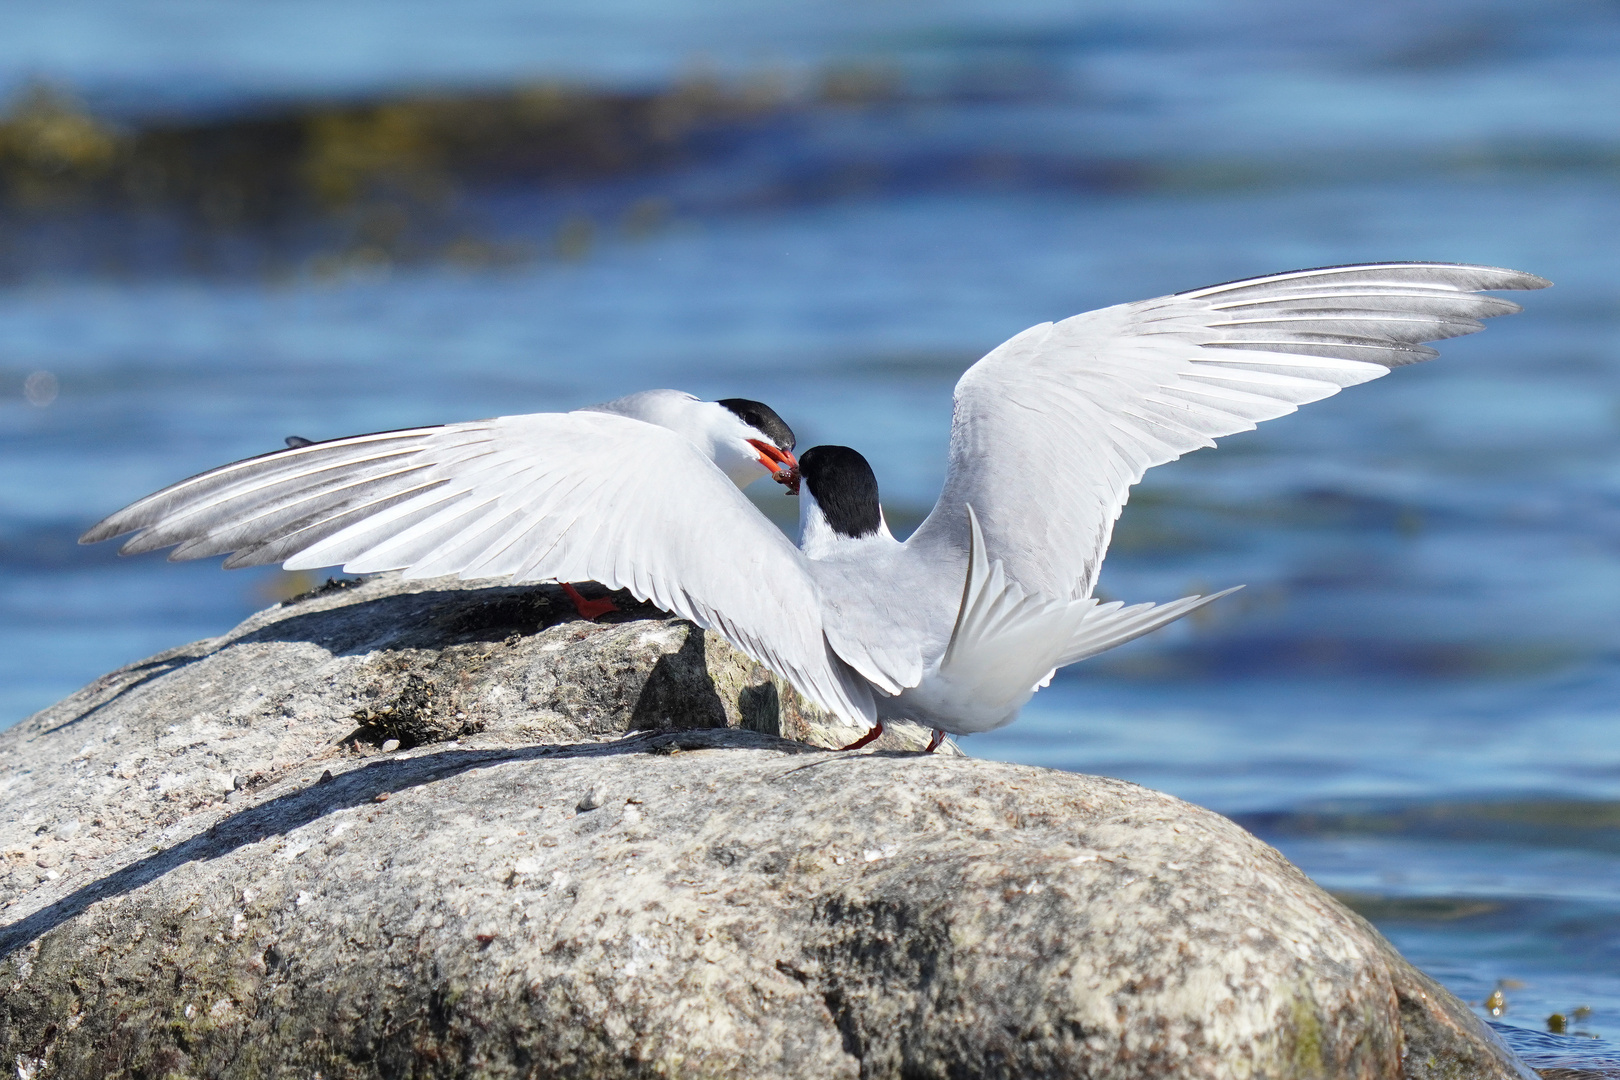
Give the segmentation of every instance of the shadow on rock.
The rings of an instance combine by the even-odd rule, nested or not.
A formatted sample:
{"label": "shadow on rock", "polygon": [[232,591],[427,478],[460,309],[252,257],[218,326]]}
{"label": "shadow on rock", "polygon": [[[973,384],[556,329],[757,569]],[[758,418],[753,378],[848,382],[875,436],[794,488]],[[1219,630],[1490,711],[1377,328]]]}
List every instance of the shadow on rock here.
{"label": "shadow on rock", "polygon": [[[557,585],[448,589],[398,593],[286,616],[234,639],[238,643],[281,642],[309,642],[338,656],[365,653],[380,648],[439,648],[447,645],[502,641],[514,635],[529,636],[568,622],[593,625],[579,617]],[[658,617],[657,610],[622,593],[613,595],[622,612],[608,618],[614,622]]]}

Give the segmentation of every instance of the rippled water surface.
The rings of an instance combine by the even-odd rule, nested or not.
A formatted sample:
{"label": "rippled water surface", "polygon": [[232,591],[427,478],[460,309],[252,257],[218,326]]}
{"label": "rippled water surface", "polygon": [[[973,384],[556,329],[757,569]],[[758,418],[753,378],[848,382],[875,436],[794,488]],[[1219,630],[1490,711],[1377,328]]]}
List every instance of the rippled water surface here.
{"label": "rippled water surface", "polygon": [[[793,105],[781,119],[653,173],[544,184],[490,182],[459,193],[456,213],[523,256],[480,267],[433,259],[329,266],[295,255],[274,273],[214,272],[176,255],[127,260],[163,223],[10,221],[10,283],[0,288],[0,723],[19,719],[111,667],[224,628],[299,585],[278,571],[236,572],[75,547],[75,535],[101,515],[182,475],[306,437],[583,404],[654,385],[770,401],[809,444],[848,442],[875,461],[891,521],[910,528],[940,484],[953,380],[976,356],[1028,324],[1099,306],[1267,271],[1375,259],[1441,259],[1513,266],[1557,282],[1479,336],[1444,343],[1440,360],[1361,387],[1151,473],[1122,518],[1101,591],[1134,602],[1247,583],[1208,615],[1062,673],[1010,729],[963,741],[971,754],[1127,777],[1234,815],[1374,920],[1409,957],[1475,1004],[1499,987],[1526,1052],[1598,1063],[1611,1049],[1586,1037],[1522,1041],[1557,1012],[1571,1032],[1620,1039],[1620,234],[1620,10],[1600,4],[1359,4],[1308,17],[1299,5],[754,5],[463,5],[291,4],[250,7],[83,1],[4,13],[0,85],[54,78],[110,117],[261,109],[269,99],[562,78],[605,88],[654,88],[695,69],[777,81]],[[812,89],[845,69],[883,80],[885,94],[851,103]],[[556,244],[563,219],[588,221],[587,243]],[[102,233],[121,236],[122,262],[97,255]],[[632,210],[655,197],[657,222],[632,228]],[[786,521],[787,499],[765,491],[759,501]]]}

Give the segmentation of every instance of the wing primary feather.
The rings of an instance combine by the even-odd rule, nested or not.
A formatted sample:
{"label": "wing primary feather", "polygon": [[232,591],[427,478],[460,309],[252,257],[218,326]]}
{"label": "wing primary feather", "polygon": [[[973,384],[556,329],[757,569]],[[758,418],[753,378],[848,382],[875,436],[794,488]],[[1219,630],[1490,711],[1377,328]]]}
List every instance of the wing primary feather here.
{"label": "wing primary feather", "polygon": [[[374,475],[386,475],[388,469],[403,461],[409,462],[410,453],[368,459],[353,467],[346,465],[310,473],[282,475],[244,488],[217,489],[199,501],[163,508],[152,508],[150,513],[142,515],[146,522],[139,536],[126,545],[132,553],[154,550],[182,540],[204,535],[212,528],[231,524],[261,511],[270,511],[289,502]],[[424,466],[408,465],[394,472],[410,472]],[[378,466],[376,473],[365,466]]]}
{"label": "wing primary feather", "polygon": [[425,466],[414,466],[394,472],[377,475],[345,475],[341,484],[334,477],[312,489],[286,492],[279,498],[253,506],[221,509],[225,516],[213,525],[194,521],[196,527],[167,529],[155,526],[126,546],[137,552],[170,545],[180,537],[190,537],[175,553],[179,558],[188,559],[221,554],[249,546],[268,543],[295,530],[302,530],[345,512],[385,502],[404,492],[419,492],[443,482],[423,475]]}
{"label": "wing primary feather", "polygon": [[[401,458],[418,452],[425,435],[412,436],[411,445],[389,447],[376,445],[365,436],[279,451],[223,466],[169,486],[109,516],[86,532],[80,542],[90,543],[204,510],[223,501],[249,497],[264,488],[337,469],[353,469],[371,462]],[[388,442],[407,442],[404,435],[393,435]]]}
{"label": "wing primary feather", "polygon": [[1210,321],[1208,327],[1218,330],[1239,329],[1249,334],[1275,334],[1274,338],[1262,339],[1283,342],[1299,340],[1298,334],[1327,335],[1350,341],[1390,341],[1409,344],[1464,336],[1484,329],[1484,323],[1474,319],[1439,319],[1431,317],[1391,318],[1387,313],[1363,312],[1315,312]]}
{"label": "wing primary feather", "polygon": [[1292,286],[1304,281],[1313,282],[1320,281],[1366,283],[1413,284],[1469,291],[1494,290],[1528,290],[1548,287],[1551,282],[1531,274],[1494,267],[1465,264],[1409,262],[1354,264],[1315,268],[1222,283],[1176,294],[1176,296],[1196,298],[1212,295],[1275,290]]}
{"label": "wing primary feather", "polygon": [[1371,314],[1405,312],[1441,317],[1478,319],[1518,313],[1523,307],[1508,299],[1480,294],[1445,291],[1419,291],[1394,289],[1381,291],[1365,290],[1351,292],[1336,290],[1309,291],[1272,297],[1244,298],[1208,305],[1211,311],[1226,313],[1295,311],[1303,313],[1345,311],[1365,312]]}
{"label": "wing primary feather", "polygon": [[289,466],[313,453],[329,453],[336,444],[353,445],[378,442],[415,440],[438,428],[419,428],[352,437],[348,439],[312,444],[306,447],[276,450],[202,472],[170,485],[116,512],[90,528],[80,539],[81,543],[93,543],[112,538],[150,523],[142,519],[154,512],[162,512],[170,502],[205,494],[215,486],[236,482],[243,473],[253,470]]}

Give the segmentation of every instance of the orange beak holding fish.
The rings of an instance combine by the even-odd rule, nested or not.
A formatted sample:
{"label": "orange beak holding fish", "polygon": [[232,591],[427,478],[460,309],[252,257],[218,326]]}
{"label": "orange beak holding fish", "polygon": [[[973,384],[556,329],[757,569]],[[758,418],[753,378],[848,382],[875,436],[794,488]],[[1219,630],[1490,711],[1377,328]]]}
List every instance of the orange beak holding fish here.
{"label": "orange beak holding fish", "polygon": [[797,495],[799,490],[799,476],[798,463],[793,454],[763,440],[749,439],[749,443],[759,452],[759,463],[771,473],[774,480],[788,487],[790,494]]}

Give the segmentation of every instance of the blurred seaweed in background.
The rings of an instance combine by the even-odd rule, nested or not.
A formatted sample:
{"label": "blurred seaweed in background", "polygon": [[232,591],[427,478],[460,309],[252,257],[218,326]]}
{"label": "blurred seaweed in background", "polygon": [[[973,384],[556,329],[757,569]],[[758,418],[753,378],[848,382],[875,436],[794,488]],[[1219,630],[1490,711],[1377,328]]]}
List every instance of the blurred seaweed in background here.
{"label": "blurred seaweed in background", "polygon": [[[1033,42],[929,66],[876,59],[828,61],[808,71],[762,69],[752,74],[689,73],[664,86],[641,90],[536,81],[513,88],[248,101],[215,110],[97,115],[66,86],[36,80],[22,87],[0,110],[0,280],[16,282],[62,274],[336,275],[444,261],[473,267],[580,257],[605,233],[646,236],[674,216],[935,191],[1199,194],[1295,190],[1331,184],[1583,176],[1605,184],[1620,179],[1620,144],[1575,124],[1538,131],[1514,123],[1483,130],[1424,132],[1430,117],[1389,139],[1307,126],[1293,139],[1225,139],[1219,125],[1153,135],[1154,111],[1091,85]],[[1396,80],[1432,73],[1398,53],[1378,59]]]}
{"label": "blurred seaweed in background", "polygon": [[[22,89],[0,116],[0,281],[64,273],[335,274],[442,260],[472,266],[582,257],[604,228],[633,237],[655,231],[676,211],[735,210],[921,190],[1117,189],[1188,182],[1185,170],[1051,146],[1034,150],[910,140],[906,130],[931,107],[1070,101],[1074,92],[1051,66],[1004,60],[966,65],[944,78],[919,79],[881,61],[833,61],[807,74],[767,70],[741,75],[688,74],[661,88],[641,92],[542,82],[507,90],[401,94],[361,100],[294,100],[239,106],[219,116],[104,118],[87,109],[70,89],[37,81]],[[1215,166],[1218,186],[1234,182],[1225,166]]]}
{"label": "blurred seaweed in background", "polygon": [[[507,262],[544,254],[539,247],[494,239],[467,205],[469,196],[517,184],[543,190],[618,177],[649,176],[724,153],[727,147],[786,117],[794,106],[769,79],[726,83],[716,78],[691,78],[659,92],[637,94],[538,84],[504,92],[422,95],[354,102],[297,102],[219,118],[113,122],[93,116],[67,90],[38,82],[25,89],[0,119],[0,220],[10,241],[0,252],[0,274],[14,281],[42,271],[83,270],[113,274],[180,268],[197,273],[284,273],[305,265],[317,274],[444,260],[477,265]],[[552,254],[577,258],[589,247],[593,225],[574,216],[555,223]],[[660,202],[644,197],[618,209],[631,232],[656,227],[664,212]],[[853,91],[834,79],[829,91],[844,98]]]}

